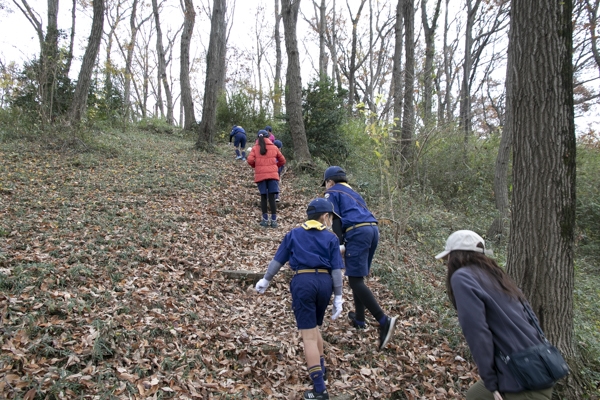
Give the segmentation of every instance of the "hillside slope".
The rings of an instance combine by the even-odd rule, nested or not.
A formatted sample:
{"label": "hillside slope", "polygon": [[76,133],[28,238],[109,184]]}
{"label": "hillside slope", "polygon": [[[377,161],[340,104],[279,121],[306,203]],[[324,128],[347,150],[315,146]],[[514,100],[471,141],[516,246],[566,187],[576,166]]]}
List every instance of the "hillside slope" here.
{"label": "hillside slope", "polygon": [[[11,399],[105,398],[128,399],[163,398],[192,399],[225,399],[298,398],[309,386],[300,337],[294,323],[288,286],[290,273],[280,273],[264,295],[256,295],[251,280],[230,279],[221,272],[225,270],[264,271],[285,232],[304,221],[306,206],[310,199],[323,193],[316,178],[313,187],[304,187],[291,170],[283,177],[278,229],[260,227],[259,197],[249,165],[233,159],[231,148],[223,145],[215,155],[193,151],[191,142],[177,137],[104,135],[104,150],[80,153],[56,152],[30,144],[10,144],[0,149],[0,304],[1,318],[0,397]],[[436,317],[418,304],[403,304],[376,276],[368,283],[386,310],[399,316],[397,334],[385,351],[377,351],[377,325],[370,320],[365,331],[356,332],[344,318],[326,322],[323,328],[331,394],[339,398],[458,399],[476,377],[473,363],[464,360],[465,346],[452,344],[435,329]],[[345,286],[344,314],[352,308],[349,289]]]}

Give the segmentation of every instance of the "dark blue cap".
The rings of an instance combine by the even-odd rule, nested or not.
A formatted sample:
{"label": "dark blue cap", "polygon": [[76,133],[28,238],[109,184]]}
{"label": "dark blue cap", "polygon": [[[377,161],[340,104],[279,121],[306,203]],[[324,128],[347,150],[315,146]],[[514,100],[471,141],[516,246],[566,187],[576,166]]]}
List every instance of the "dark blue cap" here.
{"label": "dark blue cap", "polygon": [[332,166],[328,168],[327,168],[324,173],[324,178],[321,186],[325,186],[326,181],[330,179],[337,178],[342,178],[346,179],[346,172],[341,167],[337,166]]}
{"label": "dark blue cap", "polygon": [[332,213],[336,215],[333,204],[324,198],[316,198],[310,202],[307,208],[307,215],[309,218],[317,214],[328,213]]}
{"label": "dark blue cap", "polygon": [[259,130],[257,134],[257,136],[261,136],[261,135],[265,137],[268,137],[268,132],[265,130]]}
{"label": "dark blue cap", "polygon": [[266,126],[265,129],[266,131],[271,132],[272,132],[272,127],[270,126]]}

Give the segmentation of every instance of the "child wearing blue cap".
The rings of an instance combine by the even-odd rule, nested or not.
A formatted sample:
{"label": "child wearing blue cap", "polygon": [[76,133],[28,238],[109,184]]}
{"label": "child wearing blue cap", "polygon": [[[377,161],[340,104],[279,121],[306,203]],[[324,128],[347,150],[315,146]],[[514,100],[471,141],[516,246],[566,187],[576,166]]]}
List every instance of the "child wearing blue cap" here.
{"label": "child wearing blue cap", "polygon": [[255,290],[259,293],[264,293],[273,278],[287,261],[295,274],[290,283],[290,290],[292,297],[292,306],[297,326],[302,336],[306,361],[310,377],[314,386],[312,390],[304,392],[304,399],[330,399],[325,384],[326,369],[324,360],[323,341],[319,328],[323,323],[325,312],[329,304],[332,293],[334,294],[332,320],[336,319],[342,312],[343,261],[341,256],[338,238],[330,231],[335,213],[332,204],[324,198],[318,198],[310,202],[307,208],[308,221],[287,233],[270,263],[264,276],[256,285]]}
{"label": "child wearing blue cap", "polygon": [[[282,146],[282,141],[278,139],[274,139],[273,143],[281,152]],[[278,168],[279,181],[281,184],[281,176],[285,167],[286,166],[282,166]],[[275,200],[276,202],[280,202],[280,198],[281,188],[280,186],[280,190],[276,195]]]}
{"label": "child wearing blue cap", "polygon": [[326,189],[324,197],[333,204],[336,213],[341,218],[334,220],[333,229],[344,247],[344,259],[349,285],[352,291],[355,308],[355,312],[349,312],[348,317],[352,325],[358,329],[365,329],[365,309],[367,309],[379,323],[379,350],[383,349],[392,338],[397,318],[387,316],[378,303],[370,289],[365,285],[364,278],[369,275],[372,261],[379,239],[377,220],[367,207],[363,198],[348,185],[345,171],[340,166],[332,166],[326,169],[322,184]]}
{"label": "child wearing blue cap", "polygon": [[229,143],[231,144],[233,138],[234,144],[236,156],[236,160],[240,160],[246,161],[246,154],[245,150],[247,139],[245,130],[240,126],[234,125],[230,133],[229,138]]}

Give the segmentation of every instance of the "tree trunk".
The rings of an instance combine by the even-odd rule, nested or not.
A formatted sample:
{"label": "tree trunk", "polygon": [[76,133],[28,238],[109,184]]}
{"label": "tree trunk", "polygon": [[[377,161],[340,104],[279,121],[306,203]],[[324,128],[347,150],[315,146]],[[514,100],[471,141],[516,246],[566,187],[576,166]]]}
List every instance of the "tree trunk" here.
{"label": "tree trunk", "polygon": [[508,96],[507,123],[513,143],[513,182],[511,228],[507,259],[507,269],[530,301],[549,340],[561,350],[571,368],[571,373],[567,379],[568,386],[560,396],[572,399],[584,397],[580,383],[579,366],[573,332],[574,253],[576,154],[573,95],[572,47],[572,0],[557,2],[542,0],[513,0],[509,35]]}
{"label": "tree trunk", "polygon": [[[158,63],[158,86],[162,83],[165,93],[167,105],[167,110],[166,121],[169,125],[173,125],[173,105],[172,94],[167,77],[166,68],[166,57],[162,39],[162,32],[160,22],[157,0],[152,0],[153,11],[156,27],[157,40],[156,44]],[[162,107],[161,112],[162,114]]]}
{"label": "tree trunk", "polygon": [[136,24],[136,20],[138,0],[133,0],[132,8],[130,18],[130,25],[131,35],[130,40],[127,46],[125,65],[124,88],[124,99],[125,107],[124,120],[127,121],[131,119],[131,92],[132,70],[133,55],[135,47],[137,32],[138,28]]}
{"label": "tree trunk", "polygon": [[498,211],[498,215],[494,220],[487,233],[487,237],[496,241],[500,240],[506,233],[506,226],[510,216],[508,185],[507,179],[510,161],[511,138],[510,125],[507,124],[503,130],[495,166],[494,185],[494,190],[495,204]]}
{"label": "tree trunk", "polygon": [[318,23],[319,31],[319,75],[321,79],[326,76],[327,72],[327,56],[325,51],[326,45],[325,46],[326,40],[326,0],[321,0],[321,3],[319,7],[319,19]]}
{"label": "tree trunk", "polygon": [[355,17],[353,17],[349,5],[347,4],[352,24],[352,38],[350,62],[347,78],[348,78],[348,112],[351,116],[354,111],[354,103],[356,91],[356,80],[355,75],[358,68],[357,65],[357,47],[358,41],[357,37],[358,35],[357,31],[358,23],[360,19],[362,10],[365,4],[366,0],[361,0],[360,6]]}
{"label": "tree trunk", "polygon": [[72,62],[73,56],[75,34],[76,12],[77,0],[72,0],[72,8],[71,19],[72,21],[71,26],[69,46],[68,50],[67,59],[65,67],[65,76],[69,76],[69,74]]}
{"label": "tree trunk", "polygon": [[422,0],[421,5],[421,12],[422,24],[424,32],[425,42],[425,60],[423,74],[423,90],[422,113],[423,122],[426,128],[430,127],[432,120],[433,81],[434,76],[433,63],[435,55],[435,35],[437,27],[437,21],[439,17],[441,8],[441,0],[437,0],[430,26],[427,17],[427,0]]}
{"label": "tree trunk", "polygon": [[337,1],[333,0],[331,23],[331,27],[326,22],[326,33],[327,41],[326,43],[331,57],[332,71],[332,78],[336,81],[338,90],[342,89],[342,84],[341,75],[339,69],[337,54],[337,31],[336,6],[336,2]]}
{"label": "tree trunk", "polygon": [[286,104],[286,111],[294,148],[295,159],[301,165],[312,165],[312,158],[308,148],[306,135],[302,113],[302,89],[299,52],[296,34],[296,29],[300,0],[281,0],[282,12],[286,50],[288,58],[288,63],[286,79],[286,92],[285,96]]}
{"label": "tree trunk", "polygon": [[76,125],[81,121],[82,116],[85,112],[87,104],[88,93],[91,82],[92,74],[96,61],[103,33],[104,15],[104,0],[93,0],[93,17],[91,31],[86,50],[83,59],[72,103],[68,113],[71,124]]}
{"label": "tree trunk", "polygon": [[281,69],[282,71],[282,56],[281,43],[280,28],[281,14],[279,10],[279,0],[275,0],[275,20],[274,35],[276,50],[275,76],[274,81],[274,100],[273,104],[274,108],[274,116],[278,116],[281,114],[282,104]]}
{"label": "tree trunk", "polygon": [[481,0],[476,0],[475,5],[473,5],[471,0],[467,0],[467,22],[465,34],[465,46],[463,68],[463,76],[460,94],[460,116],[459,121],[465,135],[465,142],[467,139],[471,132],[471,84],[472,54],[473,39],[472,34],[475,19]]}
{"label": "tree trunk", "polygon": [[413,141],[415,122],[414,93],[415,48],[414,39],[414,0],[404,0],[405,49],[406,47],[405,63],[404,86],[404,98],[401,139],[401,150],[402,160],[406,167],[412,162],[413,150]]}
{"label": "tree trunk", "polygon": [[396,10],[395,33],[395,45],[393,62],[392,79],[391,85],[392,85],[391,93],[393,97],[393,116],[395,127],[393,131],[395,137],[401,137],[401,126],[403,105],[402,74],[403,32],[404,20],[403,22],[404,9],[403,4],[404,0],[398,0]]}
{"label": "tree trunk", "polygon": [[184,118],[183,129],[187,131],[191,130],[195,123],[194,106],[192,96],[189,70],[190,66],[190,46],[195,20],[196,13],[194,7],[193,0],[184,0],[185,9],[184,10],[184,24],[181,39],[180,70],[181,98],[181,102],[184,112]]}
{"label": "tree trunk", "polygon": [[211,28],[207,58],[207,66],[203,106],[202,119],[199,128],[199,135],[196,144],[196,148],[205,150],[209,150],[213,145],[213,141],[216,131],[216,120],[218,96],[221,90],[221,72],[225,70],[226,34],[226,26],[225,22],[226,4],[226,0],[213,0],[213,11],[211,19]]}

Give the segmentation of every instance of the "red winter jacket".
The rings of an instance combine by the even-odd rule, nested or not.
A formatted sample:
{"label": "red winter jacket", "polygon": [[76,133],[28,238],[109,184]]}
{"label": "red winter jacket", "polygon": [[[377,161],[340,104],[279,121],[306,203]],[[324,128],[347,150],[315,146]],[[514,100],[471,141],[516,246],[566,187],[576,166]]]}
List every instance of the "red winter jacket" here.
{"label": "red winter jacket", "polygon": [[269,179],[279,180],[278,168],[285,165],[286,161],[280,150],[267,138],[265,138],[265,142],[267,151],[265,155],[260,155],[260,146],[257,142],[253,147],[247,159],[248,164],[255,169],[255,175],[254,182],[257,183]]}

